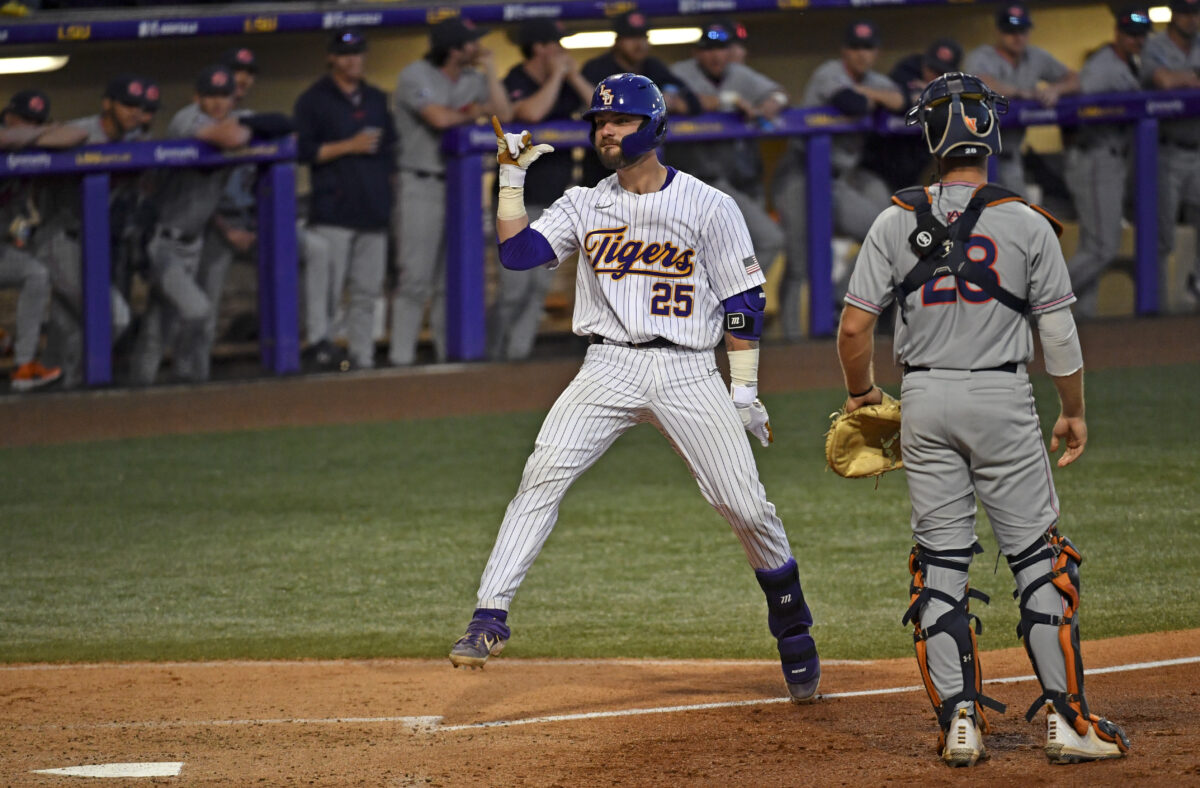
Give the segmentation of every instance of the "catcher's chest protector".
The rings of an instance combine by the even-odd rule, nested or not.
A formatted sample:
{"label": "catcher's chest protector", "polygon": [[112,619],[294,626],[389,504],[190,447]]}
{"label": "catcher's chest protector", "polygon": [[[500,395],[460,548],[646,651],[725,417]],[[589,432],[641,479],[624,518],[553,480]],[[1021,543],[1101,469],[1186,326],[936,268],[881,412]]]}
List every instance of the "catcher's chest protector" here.
{"label": "catcher's chest protector", "polygon": [[977,189],[962,214],[947,227],[934,216],[928,191],[925,187],[915,187],[899,191],[891,198],[896,205],[916,213],[917,227],[909,237],[910,247],[919,260],[900,283],[892,288],[901,309],[902,319],[907,323],[906,298],[929,281],[944,276],[951,275],[975,285],[997,301],[1022,315],[1028,312],[1028,301],[1001,286],[994,272],[967,256],[966,243],[985,208],[1014,201],[1028,205],[1050,221],[1057,235],[1061,236],[1062,226],[1044,210],[1031,204],[1015,193],[994,184],[984,184]]}

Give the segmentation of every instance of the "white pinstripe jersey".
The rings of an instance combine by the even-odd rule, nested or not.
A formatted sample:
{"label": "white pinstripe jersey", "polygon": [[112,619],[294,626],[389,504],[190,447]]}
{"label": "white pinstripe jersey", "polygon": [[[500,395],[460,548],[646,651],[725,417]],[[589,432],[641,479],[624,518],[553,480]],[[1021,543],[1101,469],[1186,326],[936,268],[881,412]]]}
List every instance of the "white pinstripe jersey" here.
{"label": "white pinstripe jersey", "polygon": [[572,187],[531,225],[548,240],[560,262],[580,252],[572,330],[579,335],[597,334],[613,341],[640,343],[661,337],[682,346],[703,351],[715,347],[723,336],[724,312],[721,300],[764,283],[744,219],[731,197],[678,170],[661,191],[638,195],[622,189],[615,173],[592,188]]}

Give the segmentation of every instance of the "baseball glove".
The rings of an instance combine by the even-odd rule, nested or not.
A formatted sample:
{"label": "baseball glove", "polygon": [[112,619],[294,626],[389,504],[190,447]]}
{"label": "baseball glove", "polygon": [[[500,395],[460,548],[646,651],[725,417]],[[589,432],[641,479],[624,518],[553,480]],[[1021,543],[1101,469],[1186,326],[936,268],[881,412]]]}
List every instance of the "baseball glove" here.
{"label": "baseball glove", "polygon": [[848,414],[841,410],[830,414],[831,426],[826,435],[825,452],[828,465],[838,475],[848,478],[877,477],[889,471],[903,467],[900,439],[901,402],[884,393],[881,404],[866,405]]}

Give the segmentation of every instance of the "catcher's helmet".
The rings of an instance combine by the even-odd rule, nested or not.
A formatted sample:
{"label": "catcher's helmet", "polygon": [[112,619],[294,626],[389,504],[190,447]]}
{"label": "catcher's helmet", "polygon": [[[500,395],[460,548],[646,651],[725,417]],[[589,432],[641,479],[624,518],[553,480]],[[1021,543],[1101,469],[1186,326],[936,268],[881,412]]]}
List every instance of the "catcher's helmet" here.
{"label": "catcher's helmet", "polygon": [[1009,100],[993,91],[978,77],[961,72],[951,72],[936,78],[925,88],[916,105],[906,115],[906,125],[921,125],[930,151],[934,156],[943,157],[954,153],[960,156],[995,155],[1002,151],[997,115],[1007,112]]}
{"label": "catcher's helmet", "polygon": [[[630,73],[609,75],[597,84],[589,109],[583,113],[583,117],[589,119],[601,112],[615,112],[641,116],[646,119],[637,131],[625,137],[621,142],[622,152],[627,159],[635,159],[659,146],[665,138],[667,131],[667,111],[665,101],[659,87],[647,77]],[[593,120],[593,138],[595,134],[595,124]]]}

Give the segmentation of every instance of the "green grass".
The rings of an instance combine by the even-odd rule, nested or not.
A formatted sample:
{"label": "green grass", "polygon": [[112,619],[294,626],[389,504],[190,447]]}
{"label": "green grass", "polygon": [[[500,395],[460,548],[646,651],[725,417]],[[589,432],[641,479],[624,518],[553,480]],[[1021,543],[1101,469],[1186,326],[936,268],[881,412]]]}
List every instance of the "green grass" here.
{"label": "green grass", "polygon": [[[120,441],[0,451],[0,661],[83,661],[152,659],[442,656],[469,616],[480,572],[543,415],[539,413]],[[772,657],[774,645],[765,628],[765,604],[738,545],[722,519],[705,504],[682,463],[657,432],[645,425],[628,433],[567,495],[556,530],[513,603],[511,656]],[[1200,626],[1200,418],[1194,409],[1174,408],[1169,426],[1163,416],[1182,393],[1200,390],[1200,365],[1094,372],[1088,378],[1090,444],[1082,461],[1056,475],[1064,512],[1062,530],[1085,552],[1082,619],[1085,639]],[[899,621],[907,601],[908,506],[903,474],[890,474],[879,483],[844,481],[823,469],[822,436],[840,393],[822,390],[768,397],[777,443],[756,453],[766,489],[785,521],[817,619],[816,636],[825,657],[862,658],[908,655],[912,642]],[[988,551],[972,569],[972,585],[992,595],[991,608],[975,607],[984,619],[983,649],[1016,645],[1011,576],[1003,564],[994,575],[995,543],[981,516],[980,537]],[[1054,416],[1049,381],[1036,380],[1045,422]]]}

